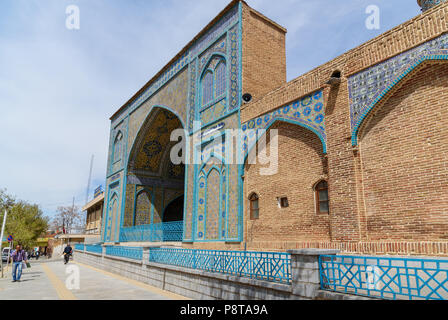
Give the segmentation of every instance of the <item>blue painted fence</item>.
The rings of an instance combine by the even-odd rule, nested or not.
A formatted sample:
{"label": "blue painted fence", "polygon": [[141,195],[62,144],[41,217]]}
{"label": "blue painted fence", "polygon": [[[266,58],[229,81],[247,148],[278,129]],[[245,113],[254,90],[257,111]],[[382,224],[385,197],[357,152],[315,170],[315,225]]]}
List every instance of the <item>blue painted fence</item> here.
{"label": "blue painted fence", "polygon": [[183,238],[183,221],[176,222],[170,222],[139,226],[132,227],[122,228],[120,232],[120,242],[182,242]]}
{"label": "blue painted fence", "polygon": [[143,258],[143,249],[140,247],[133,247],[111,246],[106,246],[106,255],[120,257],[137,260],[142,260]]}
{"label": "blue painted fence", "polygon": [[364,256],[330,256],[322,255],[319,259],[321,288],[326,290],[384,299],[401,300],[448,300],[448,259],[396,258],[392,258]]}
{"label": "blue painted fence", "polygon": [[204,250],[180,249],[150,248],[150,252],[149,261],[158,263],[178,266],[188,268],[220,273],[274,282],[289,284],[291,283],[291,269],[290,264],[291,258],[290,254],[286,253],[252,252]]}
{"label": "blue painted fence", "polygon": [[75,244],[75,250],[84,251],[84,244]]}
{"label": "blue painted fence", "polygon": [[85,245],[85,250],[88,252],[100,254],[102,254],[102,250],[103,250],[101,245]]}

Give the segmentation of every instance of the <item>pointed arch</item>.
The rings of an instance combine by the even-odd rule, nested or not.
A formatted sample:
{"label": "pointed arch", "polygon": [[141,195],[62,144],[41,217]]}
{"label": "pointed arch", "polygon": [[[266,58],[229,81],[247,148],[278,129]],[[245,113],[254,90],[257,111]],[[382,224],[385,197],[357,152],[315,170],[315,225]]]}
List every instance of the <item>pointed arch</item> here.
{"label": "pointed arch", "polygon": [[243,163],[246,163],[249,155],[253,149],[258,143],[261,138],[265,136],[272,126],[278,122],[283,122],[292,124],[297,125],[306,129],[314,133],[318,137],[322,144],[323,154],[327,154],[327,149],[325,139],[320,133],[310,126],[309,126],[304,123],[285,118],[280,117],[272,119],[265,128],[256,130],[265,130],[263,134],[259,137],[257,136],[254,140],[250,142],[250,144],[245,143],[243,146],[244,150],[244,159]]}
{"label": "pointed arch", "polygon": [[371,100],[367,105],[360,118],[355,125],[352,131],[352,146],[358,146],[358,137],[360,132],[368,121],[373,115],[377,109],[381,107],[386,100],[397,90],[423,67],[428,63],[435,63],[446,62],[448,59],[448,54],[427,54],[422,56],[405,68],[405,71],[403,72],[393,80],[383,89],[376,95]]}
{"label": "pointed arch", "polygon": [[217,240],[220,238],[219,225],[220,192],[221,170],[214,166],[208,171],[207,177],[206,202],[205,237],[208,240]]}
{"label": "pointed arch", "polygon": [[117,191],[113,191],[110,196],[107,206],[108,216],[107,215],[107,220],[105,226],[105,241],[111,241],[113,232],[114,232],[116,222],[116,218],[118,213],[119,199],[118,193]]}
{"label": "pointed arch", "polygon": [[143,189],[136,193],[135,200],[133,220],[133,226],[147,225],[151,223],[151,212],[153,208],[152,199],[152,192],[146,189]]}
{"label": "pointed arch", "polygon": [[[136,166],[139,156],[144,148],[146,153],[153,156],[156,152],[159,158],[166,154],[165,150],[168,143],[171,132],[166,131],[164,139],[166,143],[160,143],[159,139],[152,141],[147,141],[147,134],[150,134],[149,130],[157,130],[154,127],[163,113],[168,121],[175,120],[179,122],[175,129],[185,129],[183,121],[175,111],[165,106],[155,105],[151,109],[146,119],[140,127],[131,147],[126,165],[128,169],[128,172],[132,171]],[[162,167],[164,167],[159,165],[157,168],[157,173],[161,173]],[[160,164],[163,159],[159,159],[158,163]],[[162,133],[154,133],[159,135]],[[146,147],[145,144],[149,144]]]}
{"label": "pointed arch", "polygon": [[169,107],[162,105],[154,105],[150,110],[147,115],[145,120],[140,126],[138,130],[134,140],[131,145],[128,158],[127,159],[126,166],[128,166],[130,161],[137,151],[136,150],[144,138],[144,133],[151,125],[154,121],[157,114],[160,110],[165,110],[170,112],[175,115],[180,122],[183,128],[185,128],[185,124],[182,118],[176,111]]}
{"label": "pointed arch", "polygon": [[122,155],[122,151],[123,135],[121,130],[119,130],[116,134],[114,140],[112,154],[112,159],[111,163],[113,164],[120,160],[121,160]]}
{"label": "pointed arch", "polygon": [[223,99],[227,91],[227,60],[224,54],[217,53],[213,53],[209,58],[201,71],[200,82],[199,89],[200,87],[201,98],[200,96],[201,105],[200,109],[204,109]]}
{"label": "pointed arch", "polygon": [[[221,167],[223,167],[225,163],[225,161],[223,157],[219,155],[215,154],[212,152],[208,158],[204,161],[199,170],[199,172],[202,172],[206,166],[210,165],[209,163],[213,158],[219,161],[221,165]],[[218,169],[215,164],[215,166],[220,172],[221,170],[222,169]],[[207,176],[209,171],[208,172],[204,172]]]}

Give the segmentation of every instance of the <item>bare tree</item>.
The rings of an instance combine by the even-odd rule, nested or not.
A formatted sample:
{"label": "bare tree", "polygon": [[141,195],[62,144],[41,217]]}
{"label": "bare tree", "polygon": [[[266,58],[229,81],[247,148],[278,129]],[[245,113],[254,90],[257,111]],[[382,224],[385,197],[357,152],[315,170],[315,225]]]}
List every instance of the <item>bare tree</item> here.
{"label": "bare tree", "polygon": [[83,233],[85,228],[85,224],[84,215],[80,212],[79,207],[75,206],[69,206],[67,207],[58,207],[56,216],[53,219],[52,223],[52,227],[58,229],[65,229],[66,234],[79,233]]}

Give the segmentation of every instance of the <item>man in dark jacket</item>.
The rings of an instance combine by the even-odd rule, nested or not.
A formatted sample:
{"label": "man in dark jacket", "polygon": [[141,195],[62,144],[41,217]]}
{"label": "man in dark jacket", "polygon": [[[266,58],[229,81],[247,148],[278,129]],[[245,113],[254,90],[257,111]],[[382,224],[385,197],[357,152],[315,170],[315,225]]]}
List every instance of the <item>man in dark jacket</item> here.
{"label": "man in dark jacket", "polygon": [[70,242],[65,248],[63,253],[64,257],[64,264],[67,264],[69,262],[70,256],[71,256],[73,251],[71,245],[70,247]]}

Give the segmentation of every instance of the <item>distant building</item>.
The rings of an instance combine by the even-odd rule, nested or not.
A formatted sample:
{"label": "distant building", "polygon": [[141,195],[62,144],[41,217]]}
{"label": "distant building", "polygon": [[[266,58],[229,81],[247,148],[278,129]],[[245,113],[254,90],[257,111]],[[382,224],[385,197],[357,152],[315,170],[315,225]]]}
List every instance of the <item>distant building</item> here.
{"label": "distant building", "polygon": [[87,212],[86,217],[86,222],[85,233],[90,235],[94,234],[99,236],[101,232],[101,224],[103,211],[104,201],[104,192],[99,192],[101,193],[95,192],[95,198],[83,207],[82,210]]}

